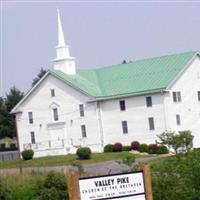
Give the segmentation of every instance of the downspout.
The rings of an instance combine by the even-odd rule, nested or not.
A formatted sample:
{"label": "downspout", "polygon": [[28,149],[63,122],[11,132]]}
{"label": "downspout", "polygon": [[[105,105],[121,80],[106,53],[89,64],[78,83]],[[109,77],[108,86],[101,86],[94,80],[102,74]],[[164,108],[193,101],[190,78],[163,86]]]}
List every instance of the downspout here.
{"label": "downspout", "polygon": [[162,89],[161,93],[163,96],[163,106],[164,118],[164,122],[165,130],[167,130],[167,124],[166,119],[166,115],[165,102],[165,94],[164,96],[165,93]]}
{"label": "downspout", "polygon": [[100,139],[101,150],[103,151],[104,143],[103,127],[102,117],[101,114],[102,116],[101,111],[100,103],[101,102],[97,101],[97,107],[98,121],[99,125]]}

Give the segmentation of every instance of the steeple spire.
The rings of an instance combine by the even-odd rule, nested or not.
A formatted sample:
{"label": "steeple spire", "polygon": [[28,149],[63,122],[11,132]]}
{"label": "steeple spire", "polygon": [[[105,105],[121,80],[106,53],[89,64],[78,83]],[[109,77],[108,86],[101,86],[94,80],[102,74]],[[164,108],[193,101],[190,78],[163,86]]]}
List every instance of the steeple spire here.
{"label": "steeple spire", "polygon": [[64,37],[63,30],[61,22],[60,12],[58,8],[57,10],[58,18],[58,45],[59,47],[66,46]]}
{"label": "steeple spire", "polygon": [[63,31],[60,14],[59,10],[57,8],[58,18],[58,44],[56,48],[57,57],[53,60],[54,64],[54,68],[55,70],[59,70],[67,74],[71,75],[76,74],[75,59],[75,58],[70,56],[69,50],[69,46],[66,45],[65,42]]}

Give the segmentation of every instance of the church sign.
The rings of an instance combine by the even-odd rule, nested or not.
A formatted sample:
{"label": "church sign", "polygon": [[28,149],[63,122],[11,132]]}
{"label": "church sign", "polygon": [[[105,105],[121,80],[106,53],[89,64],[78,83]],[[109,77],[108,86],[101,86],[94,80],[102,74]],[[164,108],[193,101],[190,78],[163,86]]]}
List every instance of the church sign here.
{"label": "church sign", "polygon": [[81,200],[92,200],[119,199],[123,198],[124,199],[145,200],[145,191],[144,180],[143,171],[139,171],[137,172],[127,173],[111,175],[102,176],[85,178],[80,178],[79,180],[79,184],[80,196]]}
{"label": "church sign", "polygon": [[148,165],[143,165],[140,171],[132,172],[128,173],[99,176],[88,177],[80,178],[79,172],[74,170],[69,170],[66,175],[67,175],[68,189],[69,199],[72,200],[110,200],[114,199],[123,200],[153,200],[152,188],[151,183],[151,176],[150,169]]}

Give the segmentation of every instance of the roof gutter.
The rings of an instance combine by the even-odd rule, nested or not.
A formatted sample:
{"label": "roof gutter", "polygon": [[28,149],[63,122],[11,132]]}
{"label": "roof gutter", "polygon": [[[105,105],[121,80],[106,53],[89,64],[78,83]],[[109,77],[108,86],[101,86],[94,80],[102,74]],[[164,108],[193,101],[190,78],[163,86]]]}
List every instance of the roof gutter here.
{"label": "roof gutter", "polygon": [[166,88],[160,88],[150,91],[149,90],[147,91],[135,93],[122,94],[110,96],[102,97],[97,97],[93,100],[89,100],[88,102],[104,101],[109,100],[113,100],[115,99],[128,97],[137,96],[147,95],[151,94],[164,93]]}

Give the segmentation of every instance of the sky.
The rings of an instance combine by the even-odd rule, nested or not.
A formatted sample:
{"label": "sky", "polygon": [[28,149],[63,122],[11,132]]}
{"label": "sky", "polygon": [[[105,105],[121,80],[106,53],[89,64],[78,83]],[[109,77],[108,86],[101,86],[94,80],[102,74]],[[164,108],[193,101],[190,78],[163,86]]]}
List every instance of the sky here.
{"label": "sky", "polygon": [[52,61],[56,56],[55,46],[57,45],[57,7],[60,11],[66,43],[70,46],[70,52],[71,56],[76,57],[76,65],[78,69],[83,69],[94,68],[118,64],[124,60],[131,61],[147,58],[190,51],[196,51],[200,50],[200,1],[108,1],[37,1],[24,1],[0,0],[0,14],[1,18],[0,23],[1,30],[0,41],[0,96],[4,96],[9,92],[10,88],[14,86],[26,93],[31,87],[32,80],[36,77],[42,66],[45,69],[53,69],[53,65]]}

